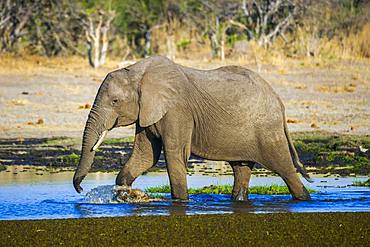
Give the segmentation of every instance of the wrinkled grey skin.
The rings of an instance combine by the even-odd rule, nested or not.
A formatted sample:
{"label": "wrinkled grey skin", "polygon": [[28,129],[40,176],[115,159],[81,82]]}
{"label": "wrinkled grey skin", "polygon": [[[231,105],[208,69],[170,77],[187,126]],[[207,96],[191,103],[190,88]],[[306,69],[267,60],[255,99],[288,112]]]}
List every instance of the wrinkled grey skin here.
{"label": "wrinkled grey skin", "polygon": [[84,130],[81,158],[73,179],[74,186],[77,192],[81,191],[80,183],[87,174],[93,162],[95,153],[92,149],[102,132],[116,127],[136,124],[135,142],[131,156],[116,178],[116,184],[130,186],[137,177],[157,163],[163,146],[170,181],[172,198],[188,200],[186,173],[186,164],[191,153],[206,159],[228,161],[233,168],[234,176],[233,198],[238,201],[247,199],[249,181],[254,164],[258,163],[280,175],[288,186],[293,198],[307,201],[310,197],[295,171],[300,172],[305,178],[309,178],[297,155],[287,130],[284,107],[279,97],[268,84],[257,74],[247,69],[236,66],[228,66],[206,71],[185,67],[174,63],[165,57],[156,56],[148,58],[126,68],[110,72],[101,85],[90,113]]}

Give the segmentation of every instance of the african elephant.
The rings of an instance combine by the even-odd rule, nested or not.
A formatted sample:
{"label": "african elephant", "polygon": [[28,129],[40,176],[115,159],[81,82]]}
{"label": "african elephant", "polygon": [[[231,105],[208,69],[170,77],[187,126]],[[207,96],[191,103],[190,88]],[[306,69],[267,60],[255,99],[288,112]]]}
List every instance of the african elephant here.
{"label": "african elephant", "polygon": [[228,161],[232,167],[234,175],[233,198],[238,201],[247,199],[249,181],[254,164],[258,163],[281,176],[288,186],[294,199],[307,200],[311,197],[295,171],[300,172],[304,178],[309,179],[306,170],[300,162],[287,129],[283,103],[267,82],[254,72],[238,66],[227,66],[211,70],[199,70],[179,65],[164,57],[154,56],[143,60],[125,68],[114,71],[108,74],[100,86],[92,108],[89,114],[84,131],[81,157],[72,182],[77,192],[82,190],[80,183],[87,174],[93,162],[95,151],[108,131],[116,127],[136,124],[135,140],[131,156],[116,178],[116,184],[130,186],[137,177],[157,163],[163,146],[170,183],[172,198],[188,200],[186,170],[188,158],[192,154],[206,159]]}

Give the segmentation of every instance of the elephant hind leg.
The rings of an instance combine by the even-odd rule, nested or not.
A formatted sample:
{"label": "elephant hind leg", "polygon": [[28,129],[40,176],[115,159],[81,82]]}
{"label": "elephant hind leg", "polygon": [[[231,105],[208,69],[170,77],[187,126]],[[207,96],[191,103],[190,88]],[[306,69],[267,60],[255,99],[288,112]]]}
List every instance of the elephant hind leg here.
{"label": "elephant hind leg", "polygon": [[248,199],[248,191],[249,183],[251,175],[251,172],[254,166],[254,162],[229,161],[229,163],[232,167],[234,175],[234,182],[232,194],[233,200],[238,201],[243,201]]}
{"label": "elephant hind leg", "polygon": [[272,145],[265,146],[265,150],[269,150],[265,154],[263,160],[262,165],[276,173],[281,176],[284,181],[287,185],[291,194],[292,194],[293,198],[299,200],[310,200],[310,196],[309,193],[305,187],[297,174],[296,169],[293,163],[290,152],[288,146],[286,142],[276,143]]}
{"label": "elephant hind leg", "polygon": [[287,174],[282,174],[278,173],[282,178],[284,180],[288,187],[290,192],[295,200],[302,200],[304,201],[309,200],[311,199],[310,195],[308,191],[303,184],[299,178],[296,172],[294,170],[294,172]]}

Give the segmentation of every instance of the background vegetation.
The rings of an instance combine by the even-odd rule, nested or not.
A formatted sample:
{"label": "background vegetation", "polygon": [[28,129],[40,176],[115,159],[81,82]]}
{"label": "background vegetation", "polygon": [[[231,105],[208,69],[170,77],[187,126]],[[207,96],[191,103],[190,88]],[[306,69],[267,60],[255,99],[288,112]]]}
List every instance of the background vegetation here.
{"label": "background vegetation", "polygon": [[322,1],[300,0],[187,0],[123,0],[85,0],[81,1],[69,0],[0,0],[0,53],[16,55],[37,55],[50,57],[59,56],[78,56],[85,57],[92,67],[98,67],[106,62],[106,57],[121,60],[136,59],[154,54],[166,55],[171,58],[185,58],[209,60],[214,59],[249,59],[256,60],[276,58],[297,58],[312,57],[320,59],[368,59],[370,55],[370,0],[332,0]]}

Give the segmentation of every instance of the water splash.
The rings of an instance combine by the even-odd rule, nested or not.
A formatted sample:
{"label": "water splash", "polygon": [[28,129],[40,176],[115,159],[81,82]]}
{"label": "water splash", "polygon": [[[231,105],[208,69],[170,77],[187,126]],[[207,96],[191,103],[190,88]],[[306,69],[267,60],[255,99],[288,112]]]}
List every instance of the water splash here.
{"label": "water splash", "polygon": [[115,199],[116,195],[115,185],[106,185],[102,186],[99,186],[95,188],[94,188],[86,194],[84,198],[84,202],[89,203],[99,204],[114,203],[118,203]]}
{"label": "water splash", "polygon": [[123,203],[137,203],[154,201],[158,201],[158,198],[152,198],[144,192],[138,189],[133,189],[130,187],[125,186],[109,185],[105,185],[103,186],[99,186],[93,189],[87,193],[84,199],[86,203],[100,204]]}

